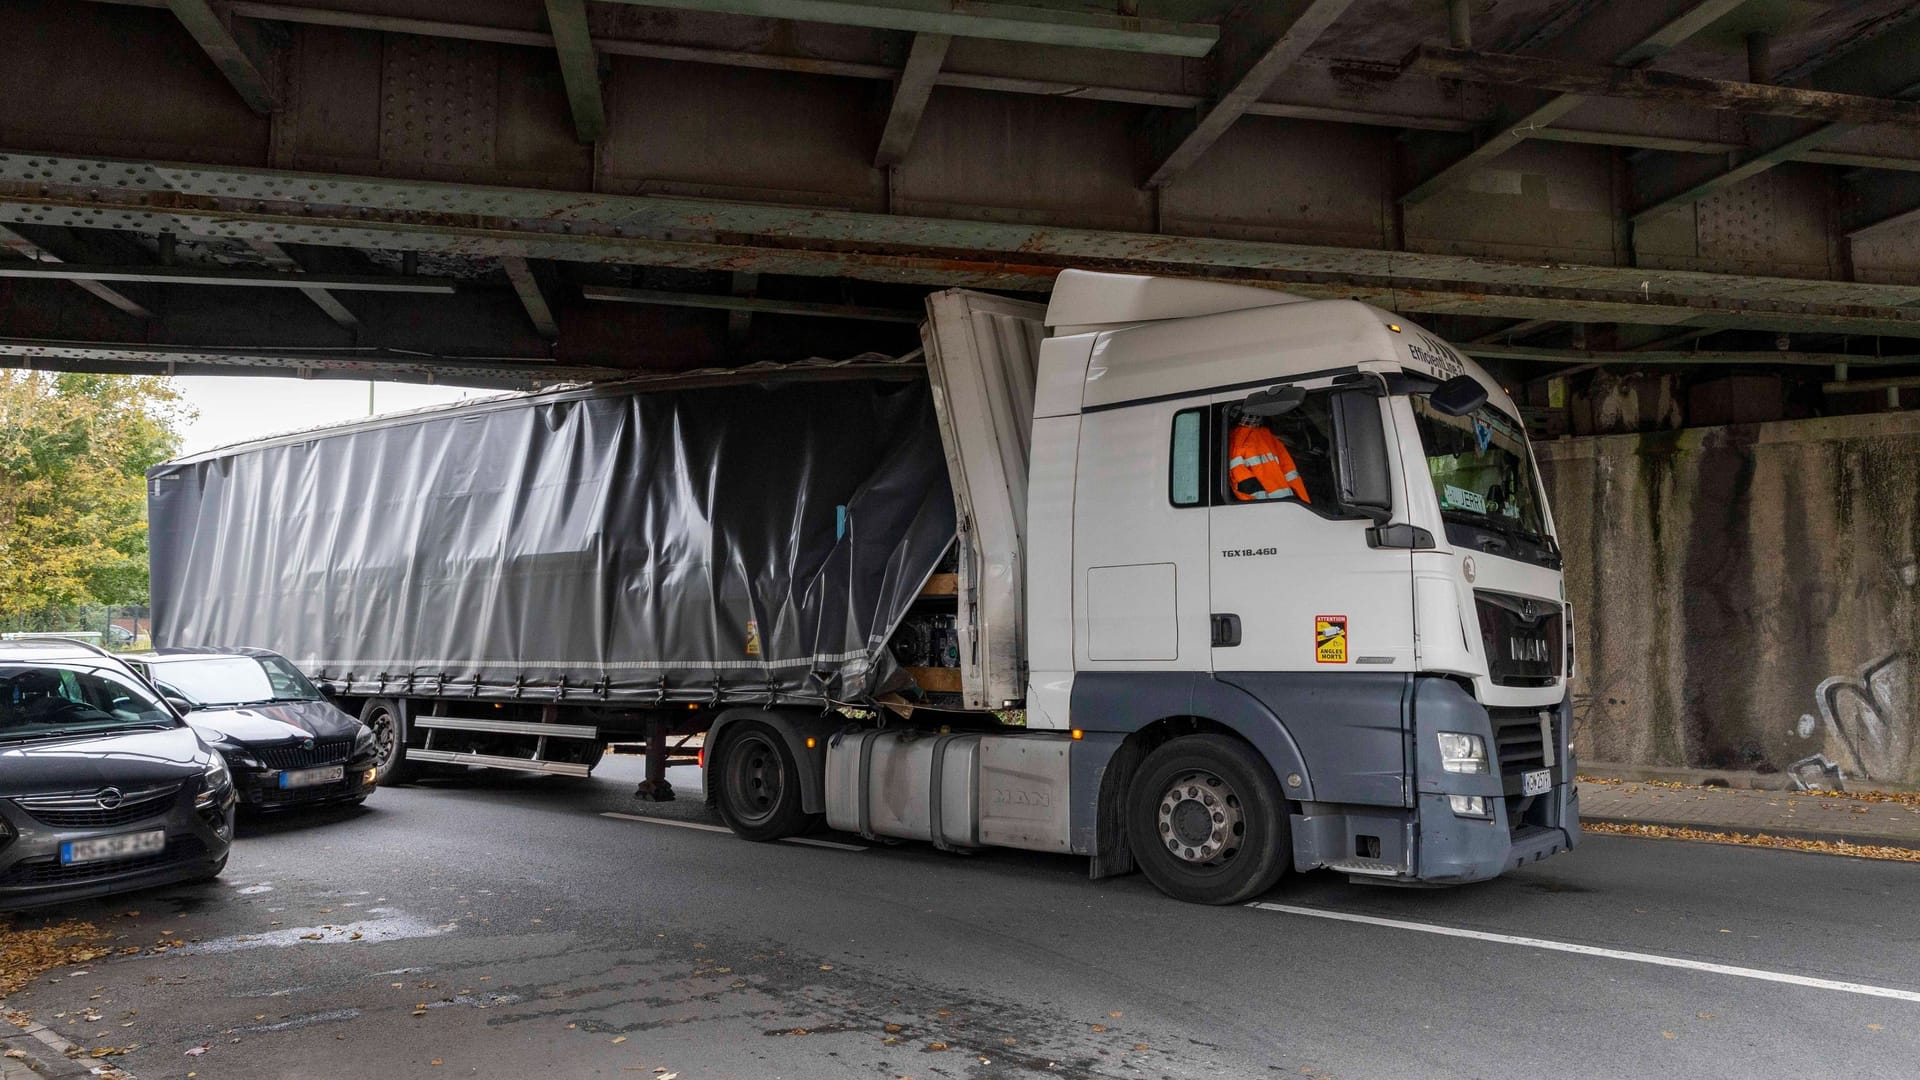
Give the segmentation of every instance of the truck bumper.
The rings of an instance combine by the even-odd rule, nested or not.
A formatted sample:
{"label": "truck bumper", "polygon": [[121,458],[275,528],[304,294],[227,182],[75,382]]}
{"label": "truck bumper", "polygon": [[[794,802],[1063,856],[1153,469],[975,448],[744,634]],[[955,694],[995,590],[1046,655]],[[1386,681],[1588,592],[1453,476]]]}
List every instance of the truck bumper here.
{"label": "truck bumper", "polygon": [[[1295,867],[1303,870],[1324,867],[1344,872],[1358,880],[1407,885],[1448,885],[1480,881],[1575,848],[1580,839],[1577,768],[1568,737],[1571,719],[1566,701],[1544,709],[1487,710],[1452,683],[1422,678],[1416,688],[1414,714],[1414,805],[1410,808],[1306,803],[1292,819]],[[1489,771],[1476,774],[1447,773],[1440,765],[1436,748],[1440,730],[1479,734],[1492,753]],[[1450,796],[1478,797],[1484,814],[1455,814]],[[1524,776],[1546,772],[1551,786],[1537,795],[1523,795]]]}

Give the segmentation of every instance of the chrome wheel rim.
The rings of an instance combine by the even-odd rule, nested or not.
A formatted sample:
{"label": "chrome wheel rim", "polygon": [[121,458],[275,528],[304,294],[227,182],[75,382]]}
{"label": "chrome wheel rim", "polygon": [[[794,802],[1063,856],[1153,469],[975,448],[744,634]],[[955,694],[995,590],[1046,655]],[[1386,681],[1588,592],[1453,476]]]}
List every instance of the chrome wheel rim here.
{"label": "chrome wheel rim", "polygon": [[1241,801],[1234,789],[1219,776],[1202,769],[1182,774],[1173,780],[1163,794],[1156,811],[1156,826],[1161,843],[1179,860],[1193,866],[1220,866],[1232,861],[1240,852],[1245,837],[1245,818]]}

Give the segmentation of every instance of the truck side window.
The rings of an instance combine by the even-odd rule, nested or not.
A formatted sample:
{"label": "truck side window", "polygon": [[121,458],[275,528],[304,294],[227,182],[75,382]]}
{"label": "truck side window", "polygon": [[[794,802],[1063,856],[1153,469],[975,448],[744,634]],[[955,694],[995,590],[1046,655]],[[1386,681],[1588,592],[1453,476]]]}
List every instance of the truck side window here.
{"label": "truck side window", "polygon": [[1206,409],[1188,409],[1175,414],[1172,425],[1169,488],[1169,499],[1173,506],[1183,507],[1204,505],[1204,469],[1206,462],[1204,447],[1205,426],[1203,420]]}
{"label": "truck side window", "polygon": [[1275,417],[1245,417],[1234,402],[1215,405],[1217,476],[1214,497],[1215,505],[1243,505],[1272,501],[1295,502],[1324,517],[1341,518],[1352,516],[1339,505],[1335,480],[1333,420],[1329,391],[1316,389],[1297,409]]}

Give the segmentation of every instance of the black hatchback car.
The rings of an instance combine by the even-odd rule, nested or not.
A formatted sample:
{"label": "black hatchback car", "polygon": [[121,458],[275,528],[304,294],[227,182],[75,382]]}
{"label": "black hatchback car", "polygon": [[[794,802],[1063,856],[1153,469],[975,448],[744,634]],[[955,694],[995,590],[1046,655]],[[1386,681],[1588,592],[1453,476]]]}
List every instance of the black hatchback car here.
{"label": "black hatchback car", "polygon": [[158,885],[214,879],[225,866],[232,839],[234,791],[226,764],[147,684],[117,659],[88,645],[67,641],[0,642],[0,910],[43,905]]}
{"label": "black hatchback car", "polygon": [[264,649],[169,648],[125,656],[227,762],[243,805],[265,809],[365,801],[375,784],[375,739],[367,727],[332,704],[286,658]]}

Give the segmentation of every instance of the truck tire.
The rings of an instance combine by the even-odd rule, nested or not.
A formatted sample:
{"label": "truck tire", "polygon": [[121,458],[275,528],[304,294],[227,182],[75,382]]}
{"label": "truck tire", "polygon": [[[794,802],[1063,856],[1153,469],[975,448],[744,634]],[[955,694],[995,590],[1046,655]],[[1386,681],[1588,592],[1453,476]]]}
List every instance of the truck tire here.
{"label": "truck tire", "polygon": [[406,741],[407,735],[404,706],[397,699],[371,698],[363,706],[359,719],[373,731],[377,750],[375,781],[377,786],[397,786],[409,783],[417,777],[418,769],[406,763]]}
{"label": "truck tire", "polygon": [[1153,751],[1142,764],[1130,788],[1126,818],[1129,844],[1143,874],[1163,893],[1182,901],[1215,905],[1242,903],[1272,888],[1291,862],[1290,811],[1272,772],[1248,745],[1225,735],[1203,734],[1176,738]]}
{"label": "truck tire", "polygon": [[766,724],[747,720],[729,728],[716,760],[708,766],[716,790],[715,806],[723,820],[735,834],[750,841],[771,841],[803,833],[816,827],[818,816],[804,812],[798,765],[782,737]]}

